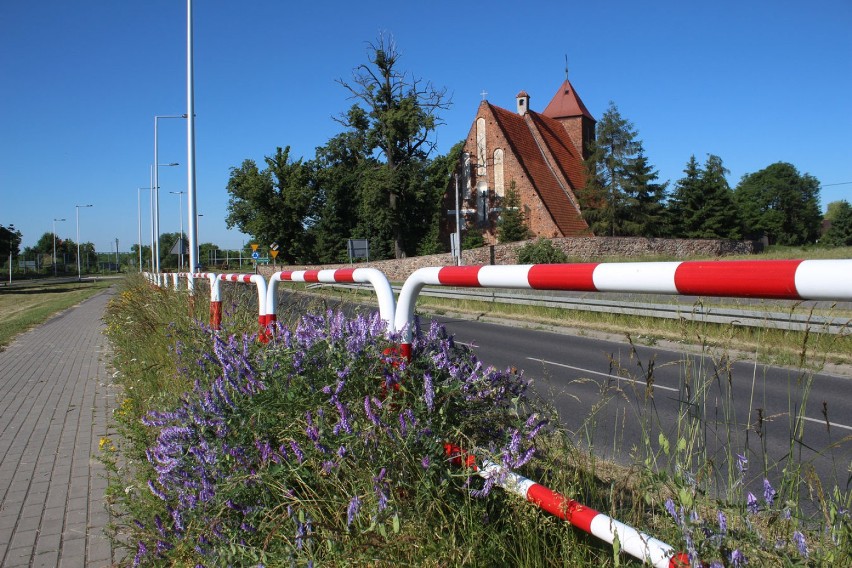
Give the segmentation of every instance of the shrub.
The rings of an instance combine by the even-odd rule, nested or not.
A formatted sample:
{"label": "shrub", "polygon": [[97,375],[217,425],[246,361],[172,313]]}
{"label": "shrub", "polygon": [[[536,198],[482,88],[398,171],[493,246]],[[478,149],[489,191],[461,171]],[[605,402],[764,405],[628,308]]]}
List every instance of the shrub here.
{"label": "shrub", "polygon": [[[252,335],[209,336],[210,353],[184,344],[174,352],[184,383],[195,385],[170,407],[146,412],[142,426],[130,424],[124,433],[147,447],[135,481],[123,497],[122,509],[133,520],[124,527],[136,543],[135,564],[292,565],[346,558],[357,564],[359,555],[390,561],[403,556],[416,563],[457,564],[457,548],[428,547],[402,551],[418,535],[433,533],[435,525],[458,527],[464,534],[452,534],[452,540],[469,541],[466,554],[478,551],[468,562],[499,556],[489,549],[506,545],[497,529],[491,546],[466,524],[472,519],[486,519],[495,499],[486,499],[496,479],[483,480],[471,469],[455,468],[445,454],[444,442],[452,442],[513,469],[525,467],[534,457],[536,439],[547,420],[532,410],[526,397],[528,383],[519,372],[485,368],[465,347],[459,346],[437,325],[415,336],[411,363],[394,355],[395,338],[385,337],[385,325],[377,316],[350,319],[332,312],[304,317],[293,328],[278,324],[270,344],[262,347]],[[447,519],[471,517],[462,525]]]}
{"label": "shrub", "polygon": [[549,239],[540,238],[535,241],[526,244],[518,250],[518,264],[542,264],[563,263],[567,262],[567,257],[563,251],[555,247]]}

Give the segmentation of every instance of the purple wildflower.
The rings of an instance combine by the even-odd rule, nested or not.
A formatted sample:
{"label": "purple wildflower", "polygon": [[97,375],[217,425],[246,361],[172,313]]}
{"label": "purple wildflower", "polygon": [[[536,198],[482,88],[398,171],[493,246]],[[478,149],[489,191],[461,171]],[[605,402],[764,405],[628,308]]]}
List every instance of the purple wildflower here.
{"label": "purple wildflower", "polygon": [[424,372],[423,378],[424,380],[424,399],[426,403],[427,409],[430,413],[434,410],[434,391],[433,380],[432,375],[428,372]]}
{"label": "purple wildflower", "polygon": [[806,541],[804,535],[799,530],[793,532],[793,539],[796,545],[801,556],[808,559],[809,553]]}
{"label": "purple wildflower", "polygon": [[752,492],[748,492],[747,497],[747,509],[749,513],[755,514],[758,512],[759,508],[757,499]]}
{"label": "purple wildflower", "polygon": [[765,478],[763,483],[764,489],[764,498],[768,506],[772,506],[775,497],[777,493],[772,487],[768,479]]}
{"label": "purple wildflower", "polygon": [[347,508],[347,527],[350,526],[357,516],[360,510],[361,502],[357,495],[352,497]]}
{"label": "purple wildflower", "polygon": [[291,449],[296,456],[298,463],[302,464],[304,460],[304,454],[299,446],[295,440],[291,440],[290,443]]}
{"label": "purple wildflower", "polygon": [[719,529],[720,535],[725,535],[727,532],[727,520],[726,516],[723,511],[718,511],[717,517],[718,517]]}
{"label": "purple wildflower", "polygon": [[747,560],[745,556],[739,549],[736,549],[730,553],[730,565],[736,568],[743,566],[747,564]]}
{"label": "purple wildflower", "polygon": [[136,555],[134,556],[133,565],[134,568],[139,566],[144,556],[147,555],[147,548],[143,542],[139,541],[138,543]]}
{"label": "purple wildflower", "polygon": [[740,474],[743,475],[748,469],[748,460],[746,456],[742,454],[737,454],[737,467]]}
{"label": "purple wildflower", "polygon": [[313,424],[312,417],[309,410],[306,414],[306,423],[307,421],[306,433],[309,439],[315,443],[315,444],[319,442],[319,431],[317,427]]}
{"label": "purple wildflower", "polygon": [[374,413],[372,409],[370,397],[366,396],[364,400],[364,407],[367,418],[371,421],[374,425],[379,426],[382,424],[378,417]]}
{"label": "purple wildflower", "polygon": [[153,481],[149,480],[148,483],[148,487],[152,494],[164,501],[167,501],[168,499],[167,495],[162,491],[155,487]]}
{"label": "purple wildflower", "polygon": [[423,469],[428,469],[430,466],[430,460],[429,456],[424,456],[421,461],[421,466],[422,464]]}
{"label": "purple wildflower", "polygon": [[670,498],[665,501],[665,507],[668,513],[670,514],[677,524],[680,524],[680,520],[673,500]]}

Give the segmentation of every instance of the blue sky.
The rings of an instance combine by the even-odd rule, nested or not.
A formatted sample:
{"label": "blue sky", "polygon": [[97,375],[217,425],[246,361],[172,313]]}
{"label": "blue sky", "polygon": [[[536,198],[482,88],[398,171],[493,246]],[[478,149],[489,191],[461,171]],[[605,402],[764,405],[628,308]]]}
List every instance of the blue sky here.
{"label": "blue sky", "polygon": [[[591,113],[599,119],[611,100],[634,126],[662,180],[677,180],[691,154],[703,161],[709,152],[722,157],[733,187],[743,175],[785,160],[824,183],[821,204],[852,197],[852,111],[852,5],[848,0],[718,2],[574,2],[570,1],[414,2],[367,0],[356,2],[286,2],[282,0],[194,0],[196,145],[199,240],[233,248],[241,246],[246,237],[225,226],[228,171],[249,157],[260,163],[279,146],[292,146],[292,155],[308,158],[341,128],[332,118],[352,104],[336,79],[350,77],[353,68],[366,60],[366,44],[383,32],[393,35],[402,55],[400,67],[451,92],[453,103],[436,135],[441,153],[466,136],[483,90],[492,104],[512,109],[519,90],[530,92],[532,109],[542,111],[564,79],[564,56],[569,55],[569,77]],[[185,0],[41,0],[37,2],[2,1],[0,12],[0,224],[14,224],[23,234],[23,246],[31,245],[59,219],[57,234],[75,239],[75,204],[94,204],[80,213],[80,240],[110,251],[117,237],[122,251],[137,241],[137,188],[149,186],[149,166],[153,161],[153,116],[186,113]],[[167,192],[186,190],[186,127],[183,120],[160,120],[160,162],[180,162],[182,166],[160,169],[162,231],[179,230],[178,197]],[[143,191],[143,242],[149,241],[147,191]]]}

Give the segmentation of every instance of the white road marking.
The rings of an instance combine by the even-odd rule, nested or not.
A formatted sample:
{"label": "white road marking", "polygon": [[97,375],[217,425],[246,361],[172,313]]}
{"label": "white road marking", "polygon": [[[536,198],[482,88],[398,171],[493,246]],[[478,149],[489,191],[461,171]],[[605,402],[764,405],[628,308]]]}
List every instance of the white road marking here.
{"label": "white road marking", "polygon": [[[631,382],[644,385],[646,383],[640,380],[621,377],[614,375],[590,370],[560,363],[531,357],[526,358],[529,360],[570,369],[584,373],[610,378],[613,378],[617,380]],[[834,422],[828,422],[831,427],[839,428],[848,430],[852,430],[852,426],[847,425]],[[655,384],[653,388],[675,392],[678,392],[678,389]],[[827,422],[823,419],[818,419],[807,417],[801,417],[807,421],[822,424]]]}
{"label": "white road marking", "polygon": [[[837,423],[833,422],[828,422],[829,426],[843,429],[852,430],[852,426]],[[822,424],[826,424],[825,419],[818,419],[807,417],[802,417],[803,419],[808,421]]]}
{"label": "white road marking", "polygon": [[[527,357],[528,360],[575,370],[581,372],[609,378],[613,378],[620,381],[632,382],[637,384],[646,385],[646,382],[640,380],[627,378],[616,375],[598,372],[568,365],[536,358]],[[655,383],[653,388],[675,392],[679,392],[679,389],[660,385]]]}

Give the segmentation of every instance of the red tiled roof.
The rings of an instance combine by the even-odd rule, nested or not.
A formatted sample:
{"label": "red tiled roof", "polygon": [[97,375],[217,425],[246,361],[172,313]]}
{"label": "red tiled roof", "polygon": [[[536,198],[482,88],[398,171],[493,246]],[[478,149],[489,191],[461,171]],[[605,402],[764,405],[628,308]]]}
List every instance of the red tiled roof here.
{"label": "red tiled roof", "polygon": [[[572,204],[563,188],[548,165],[525,118],[510,111],[487,103],[495,118],[496,122],[550,214],[564,236],[589,235],[588,225],[577,210]],[[566,131],[557,121],[543,117],[537,113],[530,112],[533,124],[539,131],[547,149],[551,153],[556,164],[574,188],[582,186],[583,172],[582,163],[576,153]]]}
{"label": "red tiled roof", "polygon": [[551,118],[561,118],[581,116],[585,116],[592,120],[596,120],[587,109],[569,81],[566,79],[543,112],[542,114]]}
{"label": "red tiled roof", "polygon": [[585,184],[585,170],[582,159],[564,127],[556,120],[531,111],[531,116],[544,141],[553,155],[564,176],[569,180],[573,189],[582,188]]}

